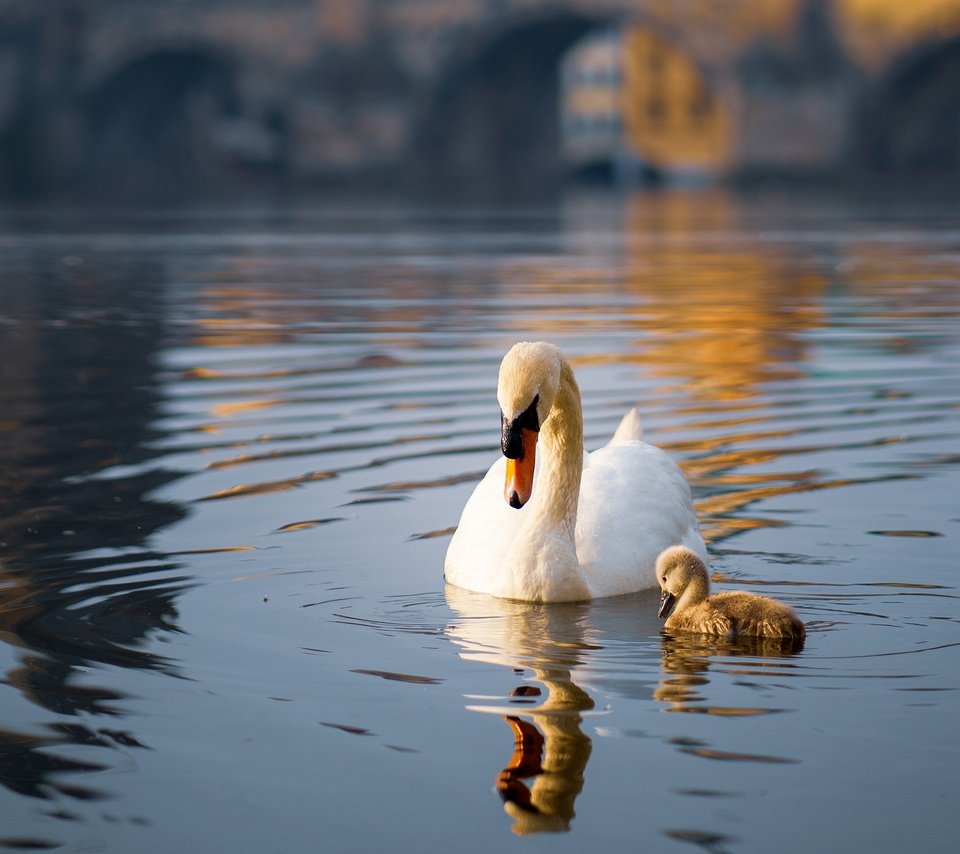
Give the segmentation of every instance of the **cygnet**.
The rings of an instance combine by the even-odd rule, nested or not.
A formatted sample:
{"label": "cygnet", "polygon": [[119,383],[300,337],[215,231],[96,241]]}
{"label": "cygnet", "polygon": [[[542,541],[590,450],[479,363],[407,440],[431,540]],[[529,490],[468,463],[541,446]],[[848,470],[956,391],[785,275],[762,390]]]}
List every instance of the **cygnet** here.
{"label": "cygnet", "polygon": [[709,578],[705,564],[695,552],[683,546],[673,546],[662,552],[656,562],[657,577],[662,593],[658,615],[665,620],[664,628],[669,631],[683,631],[734,638],[739,637],[757,637],[801,641],[805,636],[805,626],[789,606],[770,598],[741,591],[725,591],[710,595]]}

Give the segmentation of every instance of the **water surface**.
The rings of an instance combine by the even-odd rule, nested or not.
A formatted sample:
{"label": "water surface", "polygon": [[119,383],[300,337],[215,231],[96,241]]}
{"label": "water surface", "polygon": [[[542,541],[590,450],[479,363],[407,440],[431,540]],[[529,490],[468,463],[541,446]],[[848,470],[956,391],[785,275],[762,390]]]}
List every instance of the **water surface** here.
{"label": "water surface", "polygon": [[[732,198],[721,194],[666,194],[622,199],[574,197],[555,207],[503,210],[396,205],[121,214],[6,212],[0,229],[0,851],[484,851],[508,848],[686,851],[948,850],[955,844],[960,776],[960,600],[956,546],[960,523],[960,207]],[[718,587],[750,589],[786,600],[809,625],[803,652],[660,637],[654,592],[585,604],[535,607],[444,588],[442,556],[465,499],[498,452],[497,363],[516,339],[552,339],[569,353],[581,382],[588,447],[603,444],[628,406],[639,405],[647,436],[682,464],[693,488]]]}

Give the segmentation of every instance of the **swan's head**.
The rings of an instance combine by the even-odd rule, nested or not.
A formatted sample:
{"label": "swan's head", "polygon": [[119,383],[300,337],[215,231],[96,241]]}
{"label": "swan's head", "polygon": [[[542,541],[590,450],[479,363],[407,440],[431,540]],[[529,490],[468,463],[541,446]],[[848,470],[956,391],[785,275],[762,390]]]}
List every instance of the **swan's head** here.
{"label": "swan's head", "polygon": [[562,355],[554,345],[543,342],[532,343],[522,342],[513,346],[504,357],[500,367],[497,395],[502,417],[501,448],[507,459],[505,498],[512,507],[520,508],[529,500],[532,488],[538,434],[552,407],[560,386]]}
{"label": "swan's head", "polygon": [[658,614],[661,619],[667,618],[674,610],[678,601],[687,594],[689,605],[706,598],[709,593],[709,579],[706,566],[703,561],[695,552],[684,546],[673,546],[663,551],[658,557],[656,563],[656,575],[662,592]]}

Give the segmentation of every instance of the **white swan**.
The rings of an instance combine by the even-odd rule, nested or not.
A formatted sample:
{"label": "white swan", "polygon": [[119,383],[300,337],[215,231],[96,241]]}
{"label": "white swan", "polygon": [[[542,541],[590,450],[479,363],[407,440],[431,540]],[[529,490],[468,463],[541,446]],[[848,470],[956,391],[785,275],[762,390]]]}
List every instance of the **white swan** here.
{"label": "white swan", "polygon": [[677,465],[661,450],[640,440],[640,420],[634,409],[625,416],[608,445],[589,454],[584,453],[580,392],[569,363],[553,344],[521,342],[512,347],[501,363],[497,395],[502,415],[502,448],[505,456],[495,462],[469,498],[445,557],[445,577],[450,584],[495,596],[537,602],[575,601],[618,595],[657,586],[654,568],[657,555],[665,548],[679,542],[706,558],[687,482]]}

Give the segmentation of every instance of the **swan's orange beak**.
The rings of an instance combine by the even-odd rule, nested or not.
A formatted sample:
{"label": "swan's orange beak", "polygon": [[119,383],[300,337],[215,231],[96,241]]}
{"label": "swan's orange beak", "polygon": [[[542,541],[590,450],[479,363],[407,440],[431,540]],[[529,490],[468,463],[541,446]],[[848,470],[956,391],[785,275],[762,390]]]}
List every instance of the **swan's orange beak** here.
{"label": "swan's orange beak", "polygon": [[520,428],[522,452],[518,458],[513,459],[508,457],[506,463],[506,479],[504,496],[510,506],[518,509],[524,506],[531,496],[532,490],[535,465],[538,432],[524,428]]}

